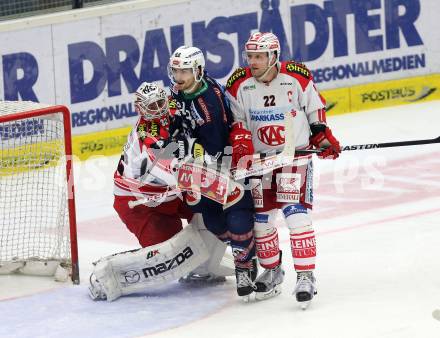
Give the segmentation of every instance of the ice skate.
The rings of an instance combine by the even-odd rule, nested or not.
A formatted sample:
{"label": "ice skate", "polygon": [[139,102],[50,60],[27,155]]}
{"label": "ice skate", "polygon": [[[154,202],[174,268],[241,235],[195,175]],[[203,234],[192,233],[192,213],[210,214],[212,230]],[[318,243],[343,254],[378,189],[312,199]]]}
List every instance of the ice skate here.
{"label": "ice skate", "polygon": [[255,259],[252,259],[250,267],[244,267],[236,266],[235,271],[236,275],[237,291],[238,296],[245,302],[249,302],[251,294],[256,290],[256,286],[254,282],[257,276],[258,272],[257,264]]}
{"label": "ice skate", "polygon": [[200,274],[192,272],[189,273],[189,274],[183,277],[179,278],[179,283],[190,285],[209,285],[223,283],[227,280],[225,276],[219,276],[212,273],[206,273]]}
{"label": "ice skate", "polygon": [[285,272],[284,271],[281,264],[281,255],[280,257],[280,263],[275,267],[271,269],[267,269],[256,279],[255,283],[257,288],[256,293],[256,300],[262,300],[270,298],[279,295],[281,292],[281,285],[284,279]]}
{"label": "ice skate", "polygon": [[303,310],[307,309],[310,303],[313,298],[317,293],[316,284],[316,280],[313,274],[313,271],[306,271],[302,272],[298,272],[297,277],[297,282],[293,293],[294,293],[296,299],[300,304],[300,305]]}

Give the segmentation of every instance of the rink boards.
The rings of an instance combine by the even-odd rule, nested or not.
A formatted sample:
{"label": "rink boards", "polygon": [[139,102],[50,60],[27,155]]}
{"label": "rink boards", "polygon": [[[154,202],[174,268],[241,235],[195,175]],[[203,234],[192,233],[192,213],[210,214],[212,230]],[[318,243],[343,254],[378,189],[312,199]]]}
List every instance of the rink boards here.
{"label": "rink boards", "polygon": [[[425,102],[433,100],[440,100],[440,74],[430,75],[368,84],[336,89],[321,91],[327,102],[327,115],[330,116],[344,114],[366,110],[377,109],[391,106]],[[92,156],[98,156],[103,155],[107,156],[117,154],[121,152],[131,127],[126,127],[104,131],[73,136],[73,153],[81,160],[85,160]]]}

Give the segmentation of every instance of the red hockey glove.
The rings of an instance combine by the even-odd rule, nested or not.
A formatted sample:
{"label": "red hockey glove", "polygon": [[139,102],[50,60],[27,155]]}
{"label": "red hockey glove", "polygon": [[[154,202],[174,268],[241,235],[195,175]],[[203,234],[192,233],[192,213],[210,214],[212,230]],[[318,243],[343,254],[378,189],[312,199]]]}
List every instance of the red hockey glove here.
{"label": "red hockey glove", "polygon": [[244,128],[241,122],[234,122],[229,137],[230,142],[232,146],[232,165],[236,166],[242,157],[248,155],[254,155],[254,149],[252,141],[252,136],[251,132]]}
{"label": "red hockey glove", "polygon": [[341,151],[339,142],[333,135],[331,131],[327,126],[320,124],[316,125],[311,125],[312,136],[310,138],[310,142],[314,147],[319,149],[321,148],[325,149],[318,154],[318,158],[329,159],[336,159],[339,155]]}

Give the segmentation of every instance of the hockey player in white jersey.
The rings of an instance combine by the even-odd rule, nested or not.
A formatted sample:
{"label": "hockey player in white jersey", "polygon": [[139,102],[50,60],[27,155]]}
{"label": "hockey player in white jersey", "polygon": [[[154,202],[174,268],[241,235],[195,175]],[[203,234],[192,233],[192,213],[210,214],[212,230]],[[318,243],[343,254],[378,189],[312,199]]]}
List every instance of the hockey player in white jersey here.
{"label": "hockey player in white jersey", "polygon": [[[227,94],[234,117],[234,122],[230,137],[233,148],[233,158],[236,163],[241,157],[257,153],[268,154],[281,151],[287,139],[295,145],[297,150],[313,148],[324,149],[317,155],[321,158],[337,159],[341,147],[326,123],[324,100],[315,87],[310,71],[304,65],[292,61],[280,62],[280,44],[275,34],[258,32],[251,35],[245,46],[244,57],[249,67],[238,68],[227,81]],[[315,268],[316,246],[314,231],[311,218],[312,200],[312,166],[311,155],[296,156],[292,166],[277,169],[268,175],[253,180],[252,193],[256,209],[255,224],[255,237],[258,257],[260,264],[265,270],[256,280],[256,299],[263,299],[279,294],[284,276],[275,221],[276,213],[280,208],[290,232],[291,250],[298,281],[293,291],[297,300],[305,308],[316,293],[315,278],[313,272]],[[292,114],[294,118],[294,135],[284,135],[285,114]]]}
{"label": "hockey player in white jersey", "polygon": [[[94,299],[105,299],[112,301],[123,295],[146,290],[150,287],[174,280],[192,273],[200,277],[201,283],[224,281],[224,276],[235,274],[232,256],[229,263],[222,259],[227,246],[206,229],[200,216],[194,213],[186,206],[178,189],[176,189],[177,181],[172,169],[180,158],[175,139],[169,133],[171,122],[167,96],[164,89],[152,83],[143,82],[135,94],[135,108],[140,117],[129,136],[114,176],[114,207],[120,218],[127,227],[137,238],[142,248],[105,257],[94,263],[94,270],[90,279],[90,296]],[[130,203],[139,199],[146,202],[131,208]],[[182,227],[182,218],[191,223],[187,227]]]}

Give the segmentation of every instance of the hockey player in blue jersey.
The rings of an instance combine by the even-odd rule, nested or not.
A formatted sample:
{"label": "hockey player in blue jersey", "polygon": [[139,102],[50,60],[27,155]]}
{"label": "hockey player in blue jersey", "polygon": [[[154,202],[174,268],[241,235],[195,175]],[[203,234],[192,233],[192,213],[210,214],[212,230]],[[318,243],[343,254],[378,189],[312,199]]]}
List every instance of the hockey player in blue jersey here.
{"label": "hockey player in blue jersey", "polygon": [[[201,50],[195,47],[182,46],[175,50],[170,59],[168,71],[171,82],[171,94],[177,109],[174,125],[180,125],[189,138],[195,138],[198,144],[203,146],[205,162],[224,162],[230,158],[223,155],[229,144],[229,133],[232,120],[232,115],[222,87],[212,78],[206,74],[204,56]],[[252,198],[249,190],[245,190],[243,195],[238,202],[224,210],[222,205],[202,196],[198,201],[193,201],[189,195],[187,202],[194,212],[201,212],[207,228],[219,238],[231,244],[236,269],[237,289],[238,295],[247,298],[255,289],[254,281],[257,274],[255,255],[255,244],[253,232],[254,222],[254,210]],[[183,151],[188,152],[188,148]]]}

